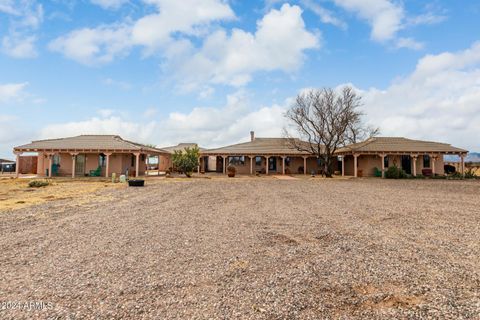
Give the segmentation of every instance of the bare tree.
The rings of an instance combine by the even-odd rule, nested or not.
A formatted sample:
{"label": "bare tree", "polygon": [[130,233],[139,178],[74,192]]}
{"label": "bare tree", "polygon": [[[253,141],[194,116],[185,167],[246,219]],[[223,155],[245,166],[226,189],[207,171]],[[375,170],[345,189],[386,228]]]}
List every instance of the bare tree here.
{"label": "bare tree", "polygon": [[330,88],[315,89],[302,93],[297,96],[295,101],[285,115],[288,120],[292,123],[294,128],[297,132],[300,139],[294,138],[287,129],[284,129],[284,135],[288,138],[291,145],[298,150],[315,154],[317,157],[323,160],[324,172],[327,177],[331,177],[332,173],[331,166],[337,150],[342,147],[348,144],[357,142],[371,136],[377,135],[379,131],[378,128],[371,128],[364,125],[362,121],[363,114],[358,110],[361,105],[361,97],[350,87],[346,86],[338,92]]}

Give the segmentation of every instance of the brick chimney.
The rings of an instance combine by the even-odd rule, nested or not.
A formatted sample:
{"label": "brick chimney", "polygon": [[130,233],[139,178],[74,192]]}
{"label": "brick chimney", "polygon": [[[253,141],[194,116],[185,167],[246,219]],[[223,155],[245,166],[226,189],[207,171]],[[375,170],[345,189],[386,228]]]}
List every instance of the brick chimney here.
{"label": "brick chimney", "polygon": [[251,141],[253,142],[255,139],[255,135],[254,131],[250,131]]}

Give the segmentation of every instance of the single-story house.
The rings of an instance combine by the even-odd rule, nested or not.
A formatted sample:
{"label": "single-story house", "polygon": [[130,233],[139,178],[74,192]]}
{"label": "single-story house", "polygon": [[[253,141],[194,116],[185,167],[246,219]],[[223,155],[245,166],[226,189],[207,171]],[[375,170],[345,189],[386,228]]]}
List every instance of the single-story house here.
{"label": "single-story house", "polygon": [[201,150],[200,155],[200,166],[199,170],[202,172],[214,171],[225,174],[227,166],[234,166],[238,174],[248,174],[261,173],[268,174],[272,173],[293,174],[299,173],[303,174],[312,173],[318,173],[322,168],[321,161],[314,155],[308,152],[298,150],[291,145],[290,139],[284,138],[257,138],[252,130],[250,141],[214,149]]}
{"label": "single-story house", "polygon": [[0,171],[3,175],[4,172],[15,172],[16,163],[13,161],[5,159],[0,159]]}
{"label": "single-story house", "polygon": [[[127,173],[137,177],[144,174],[146,169],[146,158],[150,155],[161,155],[170,156],[168,152],[161,149],[149,147],[141,144],[122,139],[119,135],[81,135],[80,136],[56,139],[41,140],[33,141],[32,143],[20,146],[14,148],[14,153],[17,157],[17,164],[21,160],[21,154],[25,152],[31,153],[32,152],[38,153],[37,174],[41,176],[50,176],[54,175],[65,176],[81,176],[92,175],[109,177],[113,172],[118,175]],[[17,165],[17,176],[19,173]]]}
{"label": "single-story house", "polygon": [[342,174],[356,177],[361,176],[373,176],[376,168],[382,172],[382,178],[386,169],[390,166],[396,166],[402,169],[408,174],[415,176],[424,172],[423,169],[430,169],[433,174],[444,175],[444,155],[456,155],[460,157],[461,161],[461,173],[463,174],[465,169],[464,159],[469,151],[455,147],[449,144],[427,141],[413,140],[401,137],[373,137],[362,142],[349,145],[338,150],[336,154],[342,157]]}

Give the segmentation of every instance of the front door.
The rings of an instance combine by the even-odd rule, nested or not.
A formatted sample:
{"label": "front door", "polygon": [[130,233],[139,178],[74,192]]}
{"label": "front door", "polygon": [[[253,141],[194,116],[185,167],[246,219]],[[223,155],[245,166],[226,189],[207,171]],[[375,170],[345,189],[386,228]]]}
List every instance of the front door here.
{"label": "front door", "polygon": [[75,165],[75,175],[78,176],[84,176],[85,170],[85,156],[84,154],[80,154],[76,156]]}
{"label": "front door", "polygon": [[275,157],[270,157],[269,160],[269,165],[268,163],[269,168],[269,172],[275,172],[277,169],[277,158]]}
{"label": "front door", "polygon": [[402,169],[408,174],[411,174],[411,157],[408,155],[402,155],[402,159],[401,161],[402,165]]}

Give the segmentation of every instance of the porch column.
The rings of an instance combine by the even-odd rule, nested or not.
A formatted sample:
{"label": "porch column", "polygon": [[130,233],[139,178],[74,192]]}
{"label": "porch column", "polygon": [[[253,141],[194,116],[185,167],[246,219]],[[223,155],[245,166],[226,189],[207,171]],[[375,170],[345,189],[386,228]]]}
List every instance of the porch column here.
{"label": "porch column", "polygon": [[76,156],[79,154],[77,153],[70,153],[72,157],[72,178],[75,178],[75,170]]}
{"label": "porch column", "polygon": [[283,156],[281,157],[282,159],[282,175],[285,175],[285,158],[287,157]]}
{"label": "porch column", "polygon": [[21,156],[22,152],[15,152],[16,157],[15,172],[16,178],[20,177],[19,176],[20,164],[20,154]]}
{"label": "porch column", "polygon": [[110,155],[113,153],[105,153],[106,157],[106,168],[105,177],[109,178],[110,168]]}
{"label": "porch column", "polygon": [[223,160],[223,174],[226,174],[226,162],[227,156],[222,156]]}
{"label": "porch column", "polygon": [[346,176],[345,175],[345,155],[343,155],[342,158],[342,177]]}
{"label": "porch column", "polygon": [[253,175],[253,159],[256,157],[252,156],[249,156],[250,160],[250,175]]}
{"label": "porch column", "polygon": [[47,155],[48,157],[48,177],[51,178],[52,176],[52,162],[53,154],[49,154]]}
{"label": "porch column", "polygon": [[307,156],[303,156],[304,164],[304,175],[308,174],[307,173]]}
{"label": "porch column", "polygon": [[417,170],[416,168],[416,164],[418,156],[419,155],[413,154],[415,155],[411,155],[411,157],[413,160],[413,175],[415,178]]}
{"label": "porch column", "polygon": [[135,169],[135,177],[139,177],[139,169],[140,157],[140,153],[135,153],[134,155],[136,156]]}
{"label": "porch column", "polygon": [[201,163],[201,156],[200,158],[199,156],[198,161],[197,173],[200,174],[200,173],[201,169],[200,171]]}
{"label": "porch column", "polygon": [[267,156],[265,156],[266,162],[266,175],[268,175],[269,171],[269,157]]}
{"label": "porch column", "polygon": [[432,172],[432,176],[435,176],[435,168],[436,156],[434,155],[431,156]]}
{"label": "porch column", "polygon": [[354,157],[354,177],[356,178],[358,177],[357,172],[358,172],[357,167],[357,161],[358,163],[357,159],[359,155],[360,154],[355,154],[353,155]]}
{"label": "porch column", "polygon": [[465,160],[464,162],[465,155],[463,154],[462,153],[460,157],[461,159],[461,173],[463,177],[465,174]]}
{"label": "porch column", "polygon": [[385,160],[386,154],[380,154],[381,160],[381,177],[384,178],[385,178]]}

